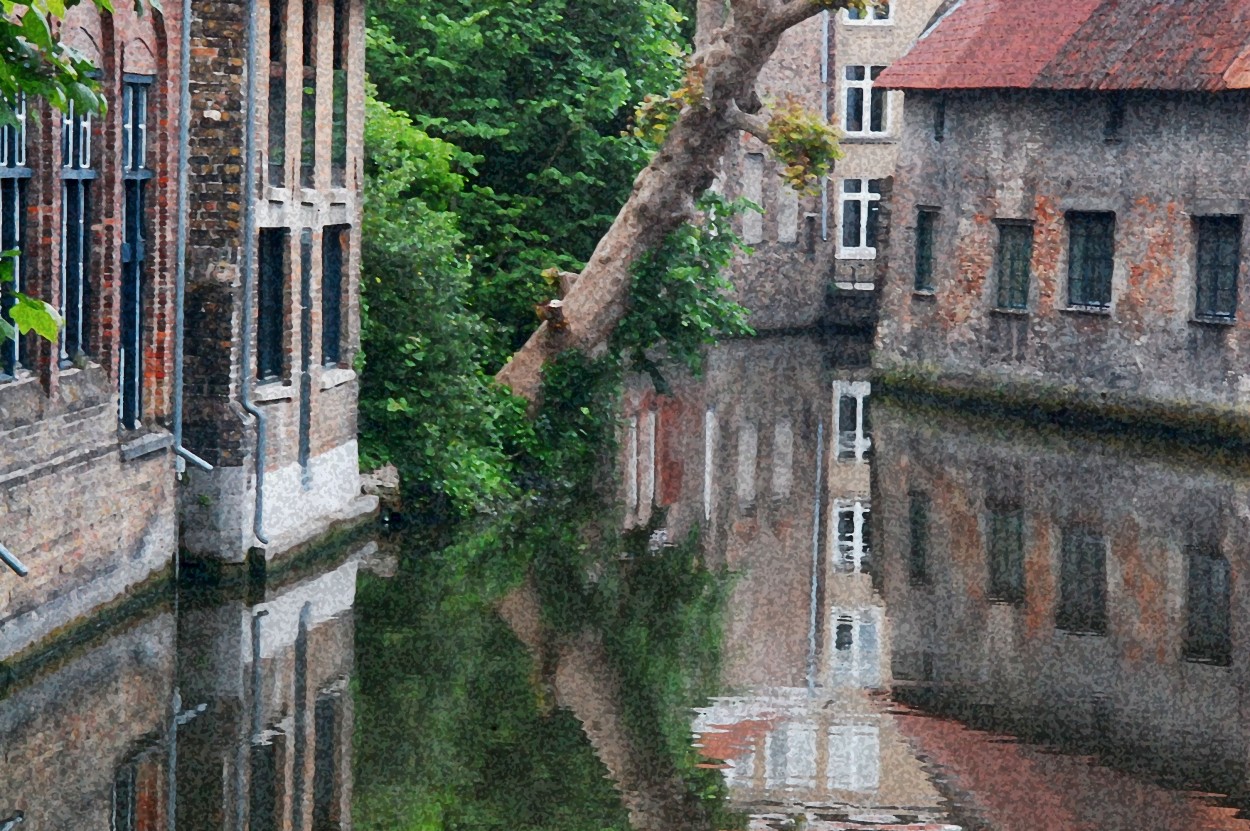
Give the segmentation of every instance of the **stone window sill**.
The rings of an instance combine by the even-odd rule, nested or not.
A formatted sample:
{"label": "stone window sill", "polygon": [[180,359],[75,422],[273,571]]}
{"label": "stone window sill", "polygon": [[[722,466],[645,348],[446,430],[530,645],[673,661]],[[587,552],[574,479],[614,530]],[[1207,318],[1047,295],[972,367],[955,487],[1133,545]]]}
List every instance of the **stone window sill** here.
{"label": "stone window sill", "polygon": [[337,186],[332,188],[329,193],[329,203],[335,205],[344,205],[348,203],[352,195],[351,190],[345,187]]}
{"label": "stone window sill", "polygon": [[257,403],[273,402],[293,399],[295,395],[294,385],[288,382],[269,382],[255,385],[252,395],[252,400]]}
{"label": "stone window sill", "polygon": [[1031,312],[1027,309],[1017,309],[998,307],[994,307],[990,310],[992,314],[1017,318],[1026,318],[1031,316]]}
{"label": "stone window sill", "polygon": [[891,135],[866,135],[846,134],[840,141],[841,144],[848,145],[885,145],[898,143],[898,138]]}
{"label": "stone window sill", "polygon": [[290,200],[290,190],[286,187],[281,187],[267,186],[265,189],[265,196],[268,201],[284,203]]}
{"label": "stone window sill", "polygon": [[120,447],[122,461],[131,461],[163,451],[173,446],[173,434],[162,430],[154,430],[129,438],[124,435]]}
{"label": "stone window sill", "polygon": [[1234,318],[1199,317],[1195,316],[1190,319],[1190,323],[1198,325],[1220,327],[1235,327],[1238,321]]}
{"label": "stone window sill", "polygon": [[911,296],[916,300],[931,301],[936,300],[936,292],[932,289],[914,289]]}
{"label": "stone window sill", "polygon": [[1110,318],[1112,314],[1110,307],[1088,306],[1068,306],[1060,309],[1061,312],[1069,314],[1078,315]]}
{"label": "stone window sill", "polygon": [[357,377],[355,370],[350,368],[328,367],[322,373],[319,386],[322,391],[328,390],[348,383],[355,380]]}

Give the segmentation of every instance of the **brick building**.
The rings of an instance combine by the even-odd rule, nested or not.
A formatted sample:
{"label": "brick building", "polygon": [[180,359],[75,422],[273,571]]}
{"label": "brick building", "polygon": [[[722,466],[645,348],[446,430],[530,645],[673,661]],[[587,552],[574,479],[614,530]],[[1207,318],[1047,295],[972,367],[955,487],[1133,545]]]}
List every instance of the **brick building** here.
{"label": "brick building", "polygon": [[[356,437],[357,378],[352,366],[359,344],[359,218],[363,177],[364,11],[362,0],[223,0],[204,4],[191,29],[192,50],[206,71],[191,78],[193,124],[190,162],[195,181],[190,217],[187,320],[187,444],[216,467],[213,472],[191,471],[183,513],[183,547],[193,555],[238,563],[258,542],[268,558],[325,531],[330,523],[370,512],[375,503],[360,497]],[[253,14],[257,47],[250,59],[241,25]]]}
{"label": "brick building", "polygon": [[880,368],[932,387],[961,388],[1034,406],[1046,402],[1133,419],[1230,419],[1244,431],[1250,381],[1240,356],[1250,344],[1243,250],[1250,151],[1245,141],[1249,3],[1169,4],[1148,0],[1014,3],[1003,0],[965,0],[877,81],[909,95],[893,207],[896,220],[878,339]]}
{"label": "brick building", "polygon": [[787,32],[760,77],[758,92],[764,101],[795,99],[811,112],[821,113],[844,132],[842,146],[845,156],[818,194],[799,194],[785,184],[765,145],[745,132],[736,151],[723,161],[721,188],[730,198],[744,197],[764,208],[764,214],[748,213],[743,217],[740,234],[755,253],[738,259],[733,271],[739,301],[752,311],[751,324],[761,330],[810,326],[826,321],[845,328],[862,328],[873,321],[878,248],[885,249],[888,228],[881,207],[896,160],[903,113],[903,95],[874,88],[873,76],[905,53],[932,18],[942,0],[896,0],[858,15],[845,10],[813,17]]}
{"label": "brick building", "polygon": [[57,307],[67,322],[58,344],[27,336],[0,346],[0,542],[30,573],[22,580],[5,568],[0,576],[0,655],[7,654],[107,601],[168,566],[176,547],[176,497],[171,435],[175,258],[174,178],[177,172],[177,122],[180,7],[171,2],[164,15],[136,16],[130,3],[103,17],[88,3],[71,9],[60,36],[99,67],[98,78],[109,106],[107,115],[64,114],[31,100],[18,127],[4,127],[0,161],[0,204],[4,250],[19,250],[14,276],[22,288]]}
{"label": "brick building", "polygon": [[[170,569],[180,544],[194,556],[238,563],[258,547],[270,558],[376,506],[359,495],[355,432],[357,382],[351,366],[359,343],[359,212],[362,178],[364,25],[362,0],[275,0],[274,5],[214,0],[190,0],[139,15],[126,3],[103,16],[89,2],[73,7],[57,34],[96,65],[108,108],[105,114],[60,113],[32,99],[18,126],[0,129],[0,246],[16,251],[14,275],[19,287],[60,309],[66,326],[55,345],[28,335],[0,346],[0,552],[11,562],[0,577],[0,658],[7,657]],[[178,486],[188,460],[194,468]]]}

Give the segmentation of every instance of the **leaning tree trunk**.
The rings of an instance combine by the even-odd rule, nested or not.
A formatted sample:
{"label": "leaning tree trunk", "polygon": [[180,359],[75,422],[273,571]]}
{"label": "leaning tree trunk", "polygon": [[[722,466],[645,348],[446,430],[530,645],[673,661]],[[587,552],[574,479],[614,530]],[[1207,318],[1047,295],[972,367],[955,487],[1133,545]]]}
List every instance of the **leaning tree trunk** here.
{"label": "leaning tree trunk", "polygon": [[741,128],[766,138],[768,120],[751,114],[760,108],[754,89],[760,72],[772,55],[784,31],[826,8],[842,8],[857,0],[730,0],[731,18],[722,28],[698,40],[702,44],[692,59],[689,78],[702,80],[703,100],[683,110],[654,159],[636,178],[631,194],[593,254],[563,305],[564,326],[559,329],[545,322],[495,377],[536,409],[540,404],[542,366],[564,350],[575,349],[594,355],[605,346],[627,310],[632,268],[639,258],[694,215],[695,200],[712,185],[718,163],[725,156]]}

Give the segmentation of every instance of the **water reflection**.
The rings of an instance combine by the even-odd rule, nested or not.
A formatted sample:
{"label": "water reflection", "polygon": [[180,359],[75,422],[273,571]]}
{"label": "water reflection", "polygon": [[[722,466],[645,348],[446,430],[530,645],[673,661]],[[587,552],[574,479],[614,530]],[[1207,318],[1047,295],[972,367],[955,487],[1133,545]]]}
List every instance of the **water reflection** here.
{"label": "water reflection", "polygon": [[[1247,589],[1238,576],[1246,567],[1248,471],[1090,436],[980,422],[879,403],[874,413],[879,434],[875,464],[882,539],[882,580],[890,614],[892,669],[902,699],[960,722],[909,716],[903,724],[917,746],[958,782],[958,798],[995,828],[1250,828],[1233,814],[1247,791]],[[1003,743],[980,731],[1019,735],[1033,744]],[[1233,795],[1235,799],[1198,797],[1194,790]]]}
{"label": "water reflection", "polygon": [[14,828],[48,830],[172,831],[176,829],[340,829],[350,826],[352,741],[353,601],[361,551],[316,574],[292,580],[248,600],[231,591],[192,598],[185,593],[54,657],[17,680],[0,703],[0,824],[10,817]]}
{"label": "water reflection", "polygon": [[706,765],[722,770],[733,806],[749,816],[750,828],[951,828],[939,793],[900,730],[882,692],[890,683],[889,635],[883,600],[874,588],[870,452],[873,445],[869,416],[870,385],[866,368],[844,359],[848,350],[813,336],[728,344],[715,351],[698,391],[715,430],[705,431],[703,500],[712,522],[706,533],[708,557],[736,573],[725,629],[723,685],[727,693],[697,710],[692,731]]}

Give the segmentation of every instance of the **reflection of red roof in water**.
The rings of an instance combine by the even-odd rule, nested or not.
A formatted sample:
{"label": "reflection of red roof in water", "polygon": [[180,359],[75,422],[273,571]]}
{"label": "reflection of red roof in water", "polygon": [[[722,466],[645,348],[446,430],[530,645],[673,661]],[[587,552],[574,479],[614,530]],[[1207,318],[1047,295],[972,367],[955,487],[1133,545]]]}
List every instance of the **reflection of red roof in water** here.
{"label": "reflection of red roof in water", "polygon": [[1250,0],[981,0],[965,0],[914,46],[911,51],[882,74],[881,85],[901,89],[1031,88],[1035,89],[1114,90],[1136,89],[1210,91],[1245,88],[1250,84]]}
{"label": "reflection of red roof in water", "polygon": [[731,760],[744,755],[752,749],[753,739],[765,737],[777,724],[777,719],[747,719],[730,725],[710,725],[710,729],[699,736],[699,752],[703,757],[714,760]]}
{"label": "reflection of red roof in water", "polygon": [[1239,831],[1250,831],[1250,821],[1235,819],[1233,809],[1207,804],[1196,795],[1174,791],[1091,762],[1088,758],[1056,753],[967,728],[956,721],[901,712],[895,720],[917,750],[949,776],[963,803],[999,831]]}

